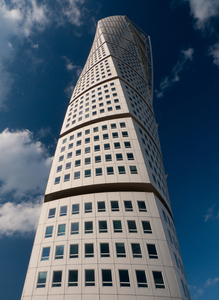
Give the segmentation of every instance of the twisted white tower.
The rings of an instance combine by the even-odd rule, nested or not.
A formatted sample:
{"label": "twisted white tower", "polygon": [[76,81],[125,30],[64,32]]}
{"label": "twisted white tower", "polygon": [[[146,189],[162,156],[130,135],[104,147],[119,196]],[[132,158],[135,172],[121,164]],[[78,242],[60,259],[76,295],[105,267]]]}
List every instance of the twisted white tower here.
{"label": "twisted white tower", "polygon": [[126,16],[112,16],[99,21],[94,41],[89,56],[72,95],[63,124],[48,182],[41,214],[21,300],[107,300],[111,299],[122,300],[190,299],[170,205],[157,129],[152,105],[153,93],[152,55],[149,35],[145,35]]}

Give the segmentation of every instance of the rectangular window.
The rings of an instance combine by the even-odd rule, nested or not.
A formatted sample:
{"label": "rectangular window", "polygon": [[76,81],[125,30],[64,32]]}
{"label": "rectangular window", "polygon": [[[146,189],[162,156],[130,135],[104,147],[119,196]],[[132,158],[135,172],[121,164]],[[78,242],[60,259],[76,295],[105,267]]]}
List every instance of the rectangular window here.
{"label": "rectangular window", "polygon": [[62,165],[61,165],[57,167],[57,171],[55,172],[61,172],[62,170]]}
{"label": "rectangular window", "polygon": [[49,210],[49,213],[48,218],[54,218],[55,216],[56,208],[53,208]]}
{"label": "rectangular window", "polygon": [[86,129],[88,130],[85,130],[85,135],[90,134],[90,129]]}
{"label": "rectangular window", "polygon": [[79,214],[79,204],[73,204],[72,207],[72,214]]}
{"label": "rectangular window", "polygon": [[59,162],[63,161],[64,157],[64,155],[63,155],[59,157]]}
{"label": "rectangular window", "polygon": [[118,133],[117,132],[113,132],[112,135],[113,138],[118,138]]}
{"label": "rectangular window", "polygon": [[75,167],[77,167],[81,165],[81,160],[76,160],[75,163]]}
{"label": "rectangular window", "polygon": [[130,233],[137,233],[137,231],[136,222],[133,220],[129,220],[127,221],[129,232]]}
{"label": "rectangular window", "polygon": [[61,287],[62,275],[62,271],[55,271],[54,270],[53,275],[52,287]]}
{"label": "rectangular window", "polygon": [[55,180],[54,185],[55,183],[55,185],[60,183],[60,177],[56,177]]}
{"label": "rectangular window", "polygon": [[114,173],[113,167],[107,167],[107,175],[113,175]]}
{"label": "rectangular window", "polygon": [[143,201],[137,201],[139,210],[139,212],[146,212],[147,211],[145,202]]}
{"label": "rectangular window", "polygon": [[94,149],[95,152],[100,151],[100,145],[96,145],[95,144]]}
{"label": "rectangular window", "polygon": [[85,244],[85,257],[94,257],[94,249],[93,244]]}
{"label": "rectangular window", "polygon": [[99,221],[99,233],[107,233],[107,221]]}
{"label": "rectangular window", "polygon": [[126,255],[124,243],[117,243],[115,244],[116,248],[117,257],[126,257]]}
{"label": "rectangular window", "polygon": [[87,158],[85,158],[85,165],[90,164],[91,160],[91,158],[89,157]]}
{"label": "rectangular window", "polygon": [[42,251],[41,261],[49,260],[50,251],[50,247],[44,247]]}
{"label": "rectangular window", "polygon": [[99,141],[99,136],[97,135],[98,136],[94,136],[94,142]]}
{"label": "rectangular window", "polygon": [[103,140],[108,139],[109,138],[108,134],[103,134]]}
{"label": "rectangular window", "polygon": [[105,286],[112,286],[112,279],[111,270],[102,270],[102,285]]}
{"label": "rectangular window", "polygon": [[176,254],[174,253],[175,260],[178,268],[180,268],[178,260]]}
{"label": "rectangular window", "polygon": [[68,147],[68,149],[74,148],[73,147],[73,143],[70,143]]}
{"label": "rectangular window", "polygon": [[162,274],[160,271],[152,271],[155,285],[155,287],[160,289],[164,289],[165,287]]}
{"label": "rectangular window", "polygon": [[133,258],[142,258],[141,247],[140,249],[140,244],[134,243],[132,243],[131,246],[132,250]]}
{"label": "rectangular window", "polygon": [[85,170],[84,173],[85,178],[91,177],[91,169],[87,169],[89,170]]}
{"label": "rectangular window", "polygon": [[64,177],[64,182],[66,182],[70,180],[70,174],[66,174]]}
{"label": "rectangular window", "polygon": [[115,142],[117,143],[114,143],[114,148],[116,149],[120,149],[121,147],[119,142]]}
{"label": "rectangular window", "polygon": [[121,128],[127,127],[126,126],[125,122],[121,122],[120,125]]}
{"label": "rectangular window", "polygon": [[65,232],[66,224],[61,224],[59,225],[58,226],[58,234],[56,235],[61,236],[65,235]]}
{"label": "rectangular window", "polygon": [[78,286],[78,270],[69,270],[68,285],[69,286]]}
{"label": "rectangular window", "polygon": [[130,201],[124,201],[125,211],[133,211],[132,202]]}
{"label": "rectangular window", "polygon": [[111,201],[111,211],[119,211],[119,205],[118,201]]}
{"label": "rectangular window", "polygon": [[87,221],[89,222],[85,222],[85,234],[92,233],[93,233],[93,222],[91,221]]}
{"label": "rectangular window", "polygon": [[101,176],[102,174],[102,168],[97,168],[95,169],[96,175],[97,176]]}
{"label": "rectangular window", "polygon": [[127,153],[127,159],[130,160],[134,160],[134,158],[133,153]]}
{"label": "rectangular window", "polygon": [[122,133],[123,138],[124,137],[128,137],[128,133],[129,132],[125,131],[123,132]]}
{"label": "rectangular window", "polygon": [[63,259],[64,251],[64,245],[58,245],[57,247],[56,245],[55,258],[56,259]]}
{"label": "rectangular window", "polygon": [[145,272],[144,270],[136,270],[136,275],[138,287],[142,287],[147,288],[148,286],[146,277]]}
{"label": "rectangular window", "polygon": [[70,246],[70,258],[78,258],[78,244],[73,244],[71,245]]}
{"label": "rectangular window", "polygon": [[92,211],[92,202],[88,202],[90,203],[85,203],[85,208],[84,206],[85,210],[85,213],[91,213]]}
{"label": "rectangular window", "polygon": [[114,123],[112,124],[111,125],[111,129],[115,129],[116,128],[116,124]]}
{"label": "rectangular window", "polygon": [[44,288],[46,284],[46,282],[47,272],[39,272],[38,277],[37,284],[37,288]]}
{"label": "rectangular window", "polygon": [[79,223],[77,222],[73,223],[71,223],[71,232],[72,236],[74,234],[79,234]]}
{"label": "rectangular window", "polygon": [[100,243],[100,251],[101,257],[110,257],[109,246],[109,244],[107,243]]}
{"label": "rectangular window", "polygon": [[67,154],[67,159],[72,158],[72,152],[71,152]]}
{"label": "rectangular window", "polygon": [[120,154],[116,154],[116,160],[118,161],[122,161],[123,159],[123,157],[121,153]]}
{"label": "rectangular window", "polygon": [[150,222],[149,221],[142,221],[142,224],[144,233],[150,233],[151,235],[152,231],[151,229]]}
{"label": "rectangular window", "polygon": [[69,163],[66,163],[66,170],[71,168],[71,162],[67,162]]}
{"label": "rectangular window", "polygon": [[119,270],[120,286],[123,287],[130,287],[130,283],[128,270]]}
{"label": "rectangular window", "polygon": [[110,150],[110,144],[108,143],[106,144],[104,144],[104,150]]}
{"label": "rectangular window", "polygon": [[101,161],[101,156],[95,156],[95,163],[100,163]]}
{"label": "rectangular window", "polygon": [[46,226],[45,238],[52,237],[53,230],[53,226],[48,226],[47,228]]}
{"label": "rectangular window", "polygon": [[106,162],[111,161],[112,161],[112,157],[111,154],[107,154],[106,156],[105,154],[105,160]]}
{"label": "rectangular window", "polygon": [[131,148],[131,146],[130,142],[124,142],[125,149],[126,148]]}
{"label": "rectangular window", "polygon": [[77,140],[76,146],[80,146],[81,144],[81,140],[79,140],[78,142]]}
{"label": "rectangular window", "polygon": [[149,257],[151,259],[158,259],[157,251],[156,250],[156,246],[153,244],[147,244],[147,248]]}
{"label": "rectangular window", "polygon": [[95,286],[95,275],[94,270],[85,270],[85,286]]}
{"label": "rectangular window", "polygon": [[77,150],[76,151],[76,156],[82,155],[81,154],[81,149]]}
{"label": "rectangular window", "polygon": [[67,206],[62,206],[60,209],[60,216],[66,216],[67,214]]}
{"label": "rectangular window", "polygon": [[105,206],[105,202],[102,201],[97,203],[98,207],[98,212],[105,212],[106,211]]}
{"label": "rectangular window", "polygon": [[117,233],[122,232],[122,225],[120,220],[114,220],[113,223],[114,232]]}
{"label": "rectangular window", "polygon": [[131,174],[138,174],[136,166],[130,166],[129,165]]}
{"label": "rectangular window", "polygon": [[90,147],[86,147],[85,150],[85,154],[88,153],[90,153]]}
{"label": "rectangular window", "polygon": [[90,138],[86,138],[85,140],[85,144],[88,143],[90,143]]}
{"label": "rectangular window", "polygon": [[77,180],[75,179],[80,179],[80,171],[76,171],[78,172],[74,172],[74,179]]}

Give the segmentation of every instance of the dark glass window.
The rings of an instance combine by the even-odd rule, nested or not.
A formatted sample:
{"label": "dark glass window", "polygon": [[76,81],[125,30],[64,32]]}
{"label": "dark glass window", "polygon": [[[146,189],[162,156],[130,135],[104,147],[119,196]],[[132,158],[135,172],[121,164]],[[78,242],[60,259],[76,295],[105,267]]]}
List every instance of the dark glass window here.
{"label": "dark glass window", "polygon": [[109,144],[104,144],[104,150],[109,150],[110,148],[110,144],[108,143]]}
{"label": "dark glass window", "polygon": [[142,258],[141,247],[140,249],[140,244],[134,243],[131,244],[133,256],[135,258]]}
{"label": "dark glass window", "polygon": [[85,244],[85,257],[94,257],[94,249],[93,244]]}
{"label": "dark glass window", "polygon": [[157,251],[156,250],[156,246],[153,244],[147,244],[147,246],[149,258],[154,259],[158,259]]}
{"label": "dark glass window", "polygon": [[102,270],[102,282],[103,286],[112,286],[112,279],[111,270]]}
{"label": "dark glass window", "polygon": [[107,221],[99,221],[99,233],[106,233],[107,231]]}
{"label": "dark glass window", "polygon": [[114,143],[114,148],[116,149],[120,149],[121,147],[119,142],[115,142],[117,143]]}
{"label": "dark glass window", "polygon": [[60,209],[60,216],[64,216],[67,215],[67,206],[62,206]]}
{"label": "dark glass window", "polygon": [[85,165],[90,164],[91,160],[89,156],[88,158],[85,158]]}
{"label": "dark glass window", "polygon": [[131,146],[130,142],[124,142],[125,148],[131,148]]}
{"label": "dark glass window", "polygon": [[68,286],[78,286],[78,270],[69,270]]}
{"label": "dark glass window", "polygon": [[97,163],[101,162],[101,156],[95,156],[95,163]]}
{"label": "dark glass window", "polygon": [[119,206],[118,201],[111,201],[111,211],[119,211]]}
{"label": "dark glass window", "polygon": [[61,286],[62,276],[62,271],[55,271],[54,270],[53,275],[52,287],[59,287]]}
{"label": "dark glass window", "polygon": [[71,232],[72,236],[74,234],[79,234],[79,223],[77,222],[73,223],[71,223]]}
{"label": "dark glass window", "polygon": [[111,129],[115,129],[116,128],[116,124],[114,123],[112,124],[111,125]]}
{"label": "dark glass window", "polygon": [[133,220],[129,220],[127,221],[129,232],[130,233],[137,233],[137,231],[136,222]]}
{"label": "dark glass window", "polygon": [[39,272],[38,277],[37,284],[37,288],[44,288],[46,283],[47,272]]}
{"label": "dark glass window", "polygon": [[79,204],[73,204],[72,207],[72,214],[79,214]]}
{"label": "dark glass window", "polygon": [[131,174],[137,174],[137,170],[136,166],[130,166],[129,165]]}
{"label": "dark glass window", "polygon": [[106,211],[105,206],[105,202],[102,201],[97,203],[98,205],[98,212],[105,212]]}
{"label": "dark glass window", "polygon": [[49,210],[49,213],[48,218],[54,218],[55,216],[56,208],[53,208]]}
{"label": "dark glass window", "polygon": [[53,226],[48,226],[47,228],[46,226],[45,238],[52,237],[53,230]]}
{"label": "dark glass window", "polygon": [[125,211],[133,211],[132,202],[130,201],[124,201]]}
{"label": "dark glass window", "polygon": [[93,233],[93,222],[91,221],[87,221],[89,222],[85,222],[85,234],[92,233]]}
{"label": "dark glass window", "polygon": [[48,260],[49,260],[50,251],[50,247],[44,247],[42,252],[41,261]]}
{"label": "dark glass window", "polygon": [[113,167],[107,167],[107,175],[113,175],[114,173]]}
{"label": "dark glass window", "polygon": [[122,133],[123,138],[124,137],[128,137],[128,133],[129,132],[125,131],[123,132]]}
{"label": "dark glass window", "polygon": [[123,159],[123,157],[121,153],[120,154],[116,154],[116,160],[118,161],[122,161]]}
{"label": "dark glass window", "polygon": [[128,270],[119,270],[120,286],[123,287],[130,287],[130,283]]}
{"label": "dark glass window", "polygon": [[148,286],[146,278],[145,271],[141,270],[136,270],[136,275],[138,287],[142,287],[147,288]]}
{"label": "dark glass window", "polygon": [[105,154],[105,161],[107,162],[108,161],[112,161],[112,157],[111,154],[107,154],[106,156]]}
{"label": "dark glass window", "polygon": [[91,177],[91,170],[89,169],[84,171],[85,173],[85,178],[90,177]]}
{"label": "dark glass window", "polygon": [[139,210],[139,212],[146,212],[147,211],[145,202],[143,201],[137,201]]}
{"label": "dark glass window", "polygon": [[70,245],[70,258],[78,258],[78,244],[72,244],[74,245]]}
{"label": "dark glass window", "polygon": [[85,270],[85,286],[95,286],[95,275],[94,270]]}
{"label": "dark glass window", "polygon": [[95,169],[96,173],[96,176],[101,176],[102,174],[102,168],[97,168]]}
{"label": "dark glass window", "polygon": [[122,225],[120,220],[115,220],[113,221],[113,225],[114,231],[115,233],[122,232]]}
{"label": "dark glass window", "polygon": [[57,247],[56,245],[55,258],[56,259],[63,259],[64,251],[64,245],[58,245]]}
{"label": "dark glass window", "polygon": [[94,150],[95,152],[100,151],[100,145],[96,145],[95,147],[94,145]]}
{"label": "dark glass window", "polygon": [[150,223],[149,221],[142,221],[142,224],[144,233],[152,233],[152,232],[151,228]]}
{"label": "dark glass window", "polygon": [[115,246],[116,244],[116,249],[117,257],[126,257],[126,255],[124,243],[116,243]]}
{"label": "dark glass window", "polygon": [[155,287],[160,289],[164,289],[165,287],[162,274],[160,271],[152,271],[155,285]]}
{"label": "dark glass window", "polygon": [[65,234],[65,232],[66,224],[61,224],[59,225],[58,226],[58,236],[66,235]]}
{"label": "dark glass window", "polygon": [[85,203],[85,213],[91,213],[92,211],[92,202],[88,202],[90,203]]}
{"label": "dark glass window", "polygon": [[101,257],[110,257],[109,246],[109,244],[107,243],[100,243],[100,251]]}
{"label": "dark glass window", "polygon": [[130,160],[134,160],[134,158],[133,153],[127,153],[127,159]]}

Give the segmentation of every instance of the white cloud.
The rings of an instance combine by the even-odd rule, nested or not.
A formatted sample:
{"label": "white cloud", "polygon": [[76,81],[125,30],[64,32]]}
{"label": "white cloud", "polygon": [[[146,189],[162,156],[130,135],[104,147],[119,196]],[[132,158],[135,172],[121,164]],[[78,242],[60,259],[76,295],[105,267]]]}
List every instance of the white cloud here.
{"label": "white cloud", "polygon": [[0,135],[0,184],[0,195],[4,195],[11,192],[16,197],[26,197],[35,194],[39,195],[44,193],[52,161],[52,157],[48,155],[47,151],[42,143],[38,141],[34,141],[32,133],[27,130],[23,130],[11,132],[6,128]]}
{"label": "white cloud", "polygon": [[193,48],[189,48],[186,50],[182,50],[181,52],[182,56],[175,66],[173,67],[172,72],[172,77],[167,76],[167,77],[164,78],[160,84],[159,90],[155,90],[155,95],[156,93],[157,98],[162,98],[164,94],[164,91],[170,87],[176,82],[180,80],[179,74],[183,71],[185,67],[185,63],[188,61],[191,61],[193,58],[194,50]]}
{"label": "white cloud", "polygon": [[81,7],[84,3],[84,0],[57,0],[61,6],[61,10],[62,14],[60,15],[59,13],[59,23],[65,23],[66,21],[66,19],[71,23],[75,25],[79,26],[82,24],[81,19],[81,10],[80,5]]}
{"label": "white cloud", "polygon": [[[204,294],[206,289],[209,287],[213,286],[219,282],[219,278],[217,277],[212,279],[211,278],[207,279],[207,280],[204,284],[204,285],[200,287],[194,286],[189,285],[189,288],[191,295],[193,299],[197,299]],[[201,298],[203,299],[202,296]]]}
{"label": "white cloud", "polygon": [[209,48],[209,54],[213,56],[213,63],[219,67],[219,40],[217,43]]}
{"label": "white cloud", "polygon": [[206,222],[211,219],[212,220],[219,219],[219,211],[215,212],[215,205],[214,205],[208,209],[206,215],[204,215],[204,219],[205,217],[204,221]]}
{"label": "white cloud", "polygon": [[0,206],[0,237],[4,235],[11,236],[14,234],[25,234],[30,233],[35,231],[37,226],[42,205],[43,199],[42,197],[38,197],[38,198],[31,202],[22,202],[18,204],[12,203],[13,202],[8,202]]}
{"label": "white cloud", "polygon": [[185,0],[183,1],[189,2],[191,11],[191,13],[196,21],[196,23],[195,25],[197,29],[203,29],[209,26],[211,19],[219,15],[219,1],[217,0]]}

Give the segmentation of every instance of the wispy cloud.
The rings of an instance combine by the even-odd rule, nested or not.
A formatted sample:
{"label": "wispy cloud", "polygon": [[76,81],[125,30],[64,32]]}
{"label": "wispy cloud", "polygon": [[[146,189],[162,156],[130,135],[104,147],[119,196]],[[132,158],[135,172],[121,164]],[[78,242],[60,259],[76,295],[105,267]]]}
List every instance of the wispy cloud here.
{"label": "wispy cloud", "polygon": [[206,222],[211,219],[212,220],[219,219],[219,209],[218,212],[215,208],[215,205],[214,205],[208,209],[206,215],[204,215],[204,221]]}
{"label": "wispy cloud", "polygon": [[213,63],[219,67],[219,40],[217,43],[209,48],[209,54],[213,56]]}
{"label": "wispy cloud", "polygon": [[21,199],[21,197],[27,198],[27,195],[39,195],[44,193],[47,180],[52,161],[52,160],[43,144],[39,141],[35,141],[31,132],[27,130],[23,130],[11,132],[7,129],[0,133],[0,183],[0,194],[3,201],[3,196],[9,193],[15,198]]}
{"label": "wispy cloud", "polygon": [[179,81],[180,79],[179,75],[185,68],[187,60],[188,61],[192,61],[194,52],[194,50],[193,48],[189,48],[186,50],[182,50],[181,53],[181,57],[172,70],[172,76],[168,76],[164,78],[160,84],[159,90],[155,90],[155,95],[156,93],[157,98],[162,98],[164,94],[164,91],[172,86],[174,83]]}
{"label": "wispy cloud", "polygon": [[22,202],[18,204],[10,202],[0,205],[0,238],[4,235],[11,236],[14,234],[20,234],[22,235],[34,232],[36,229],[43,201],[43,197],[39,197],[34,199],[30,202]]}
{"label": "wispy cloud", "polygon": [[217,277],[216,277],[212,279],[211,278],[207,279],[207,280],[201,287],[193,286],[190,285],[189,288],[191,295],[193,299],[197,299],[201,297],[205,292],[205,290],[209,287],[211,287],[215,285],[219,282],[219,278]]}

